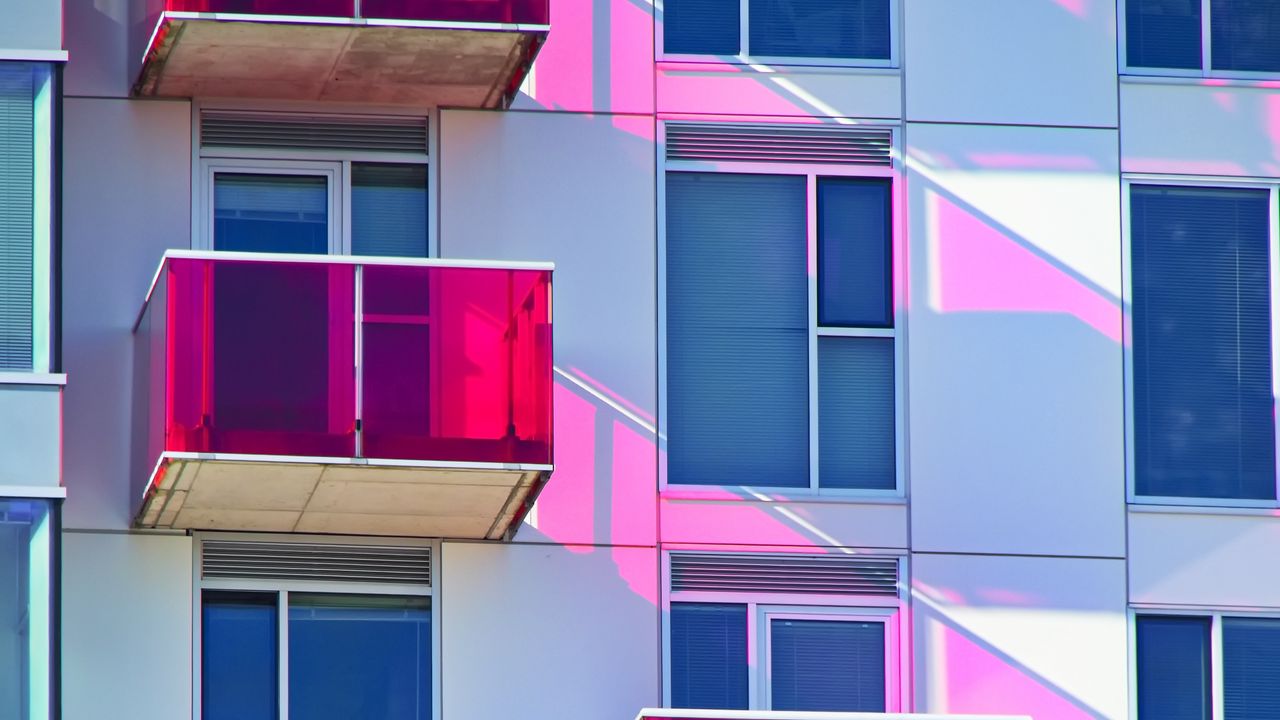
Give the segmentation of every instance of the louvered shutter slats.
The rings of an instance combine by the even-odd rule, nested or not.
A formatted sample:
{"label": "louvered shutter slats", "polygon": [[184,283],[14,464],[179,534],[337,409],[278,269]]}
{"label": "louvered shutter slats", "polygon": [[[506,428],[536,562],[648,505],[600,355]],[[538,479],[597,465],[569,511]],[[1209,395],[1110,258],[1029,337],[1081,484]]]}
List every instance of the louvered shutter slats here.
{"label": "louvered shutter slats", "polygon": [[418,584],[430,584],[431,562],[430,547],[304,543],[275,543],[232,541],[204,541],[202,551],[202,573],[205,578],[232,578]]}
{"label": "louvered shutter slats", "polygon": [[881,166],[891,166],[892,133],[890,129],[825,125],[821,126],[729,124],[670,122],[666,126],[666,155],[669,160],[850,164]]}
{"label": "louvered shutter slats", "polygon": [[264,113],[241,113],[206,111],[201,114],[201,144],[205,147],[271,148],[294,150],[335,150],[426,154],[428,149],[426,120],[419,117],[384,117],[354,118],[342,116],[305,116]]}
{"label": "louvered shutter slats", "polygon": [[671,557],[671,591],[752,592],[880,595],[897,595],[898,564],[895,558],[813,556],[809,557],[790,557],[696,553],[673,553]]}

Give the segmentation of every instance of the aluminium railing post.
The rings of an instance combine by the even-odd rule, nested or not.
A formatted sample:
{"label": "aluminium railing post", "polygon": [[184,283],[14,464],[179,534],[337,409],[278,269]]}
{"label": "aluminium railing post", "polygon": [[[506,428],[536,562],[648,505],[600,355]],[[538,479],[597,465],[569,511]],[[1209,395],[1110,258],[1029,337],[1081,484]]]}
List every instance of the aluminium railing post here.
{"label": "aluminium railing post", "polygon": [[354,438],[355,458],[363,457],[363,378],[362,363],[363,329],[363,265],[357,263],[354,267],[354,295],[353,320],[355,325],[354,330],[354,352],[353,365],[355,394],[354,403]]}

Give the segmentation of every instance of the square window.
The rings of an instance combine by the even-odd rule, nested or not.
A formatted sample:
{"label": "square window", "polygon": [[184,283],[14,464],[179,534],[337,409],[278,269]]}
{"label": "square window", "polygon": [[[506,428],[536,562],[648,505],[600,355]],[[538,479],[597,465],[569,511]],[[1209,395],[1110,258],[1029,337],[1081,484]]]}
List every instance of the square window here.
{"label": "square window", "polygon": [[[1247,77],[1280,72],[1280,45],[1274,41],[1280,34],[1280,5],[1271,0],[1126,0],[1124,7],[1125,63],[1130,70],[1188,71],[1162,74],[1219,75]],[[1205,53],[1205,46],[1211,47],[1211,52]]]}
{"label": "square window", "polygon": [[830,60],[842,64],[889,65],[892,61],[893,0],[844,0],[834,3],[818,0],[668,0],[663,8],[662,38],[663,52],[672,55],[706,55],[763,58],[810,63]]}

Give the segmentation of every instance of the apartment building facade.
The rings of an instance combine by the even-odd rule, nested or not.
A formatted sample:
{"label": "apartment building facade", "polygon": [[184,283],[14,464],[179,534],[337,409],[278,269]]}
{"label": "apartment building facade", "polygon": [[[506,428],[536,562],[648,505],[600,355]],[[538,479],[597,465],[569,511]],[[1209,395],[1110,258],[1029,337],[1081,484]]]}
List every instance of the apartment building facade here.
{"label": "apartment building facade", "polygon": [[1280,582],[1265,561],[1280,544],[1276,469],[1274,300],[1280,291],[1280,2],[1244,0],[13,0],[0,4],[0,643],[0,718],[352,718],[460,720],[669,717],[738,718],[751,711],[846,711],[1053,718],[1280,718]]}

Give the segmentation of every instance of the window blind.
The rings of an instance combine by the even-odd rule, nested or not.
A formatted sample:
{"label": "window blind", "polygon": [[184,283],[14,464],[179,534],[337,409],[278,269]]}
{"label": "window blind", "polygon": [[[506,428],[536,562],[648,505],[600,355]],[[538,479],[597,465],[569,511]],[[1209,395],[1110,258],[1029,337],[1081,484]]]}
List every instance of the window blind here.
{"label": "window blind", "polygon": [[831,326],[891,327],[893,323],[891,297],[891,234],[890,207],[891,185],[887,179],[821,178],[818,182],[818,259],[819,325]]}
{"label": "window blind", "polygon": [[35,87],[33,69],[29,64],[0,62],[0,369],[32,369],[33,356],[34,193],[35,133],[34,124],[34,99]]}
{"label": "window blind", "polygon": [[1201,0],[1125,0],[1126,42],[1127,65],[1134,67],[1198,69],[1202,67],[1201,33]]}
{"label": "window blind", "polygon": [[328,252],[328,181],[324,176],[216,173],[214,190],[214,245],[218,250],[324,254]]}
{"label": "window blind", "polygon": [[353,163],[351,197],[352,227],[352,253],[358,255],[412,257],[426,257],[428,253],[427,242],[428,203],[427,190],[427,170],[426,165]]}
{"label": "window blind", "polygon": [[672,603],[670,617],[672,706],[679,708],[747,709],[749,703],[746,648],[747,613],[745,604]]}
{"label": "window blind", "polygon": [[1211,720],[1210,622],[1209,618],[1170,616],[1140,616],[1136,620],[1138,720]]}
{"label": "window blind", "polygon": [[1267,190],[1134,186],[1131,194],[1134,353],[1133,357],[1136,490],[1139,495],[1260,499],[1275,498],[1275,465],[1269,283],[1269,195]]}
{"label": "window blind", "polygon": [[879,622],[824,620],[773,619],[770,624],[771,710],[786,710],[885,712],[886,708],[885,625]]}
{"label": "window blind", "polygon": [[208,720],[274,720],[277,715],[277,611],[275,593],[259,593],[204,591],[203,596],[201,653],[202,717]]}
{"label": "window blind", "polygon": [[806,264],[806,182],[804,177],[673,172],[667,175],[666,267],[668,483],[681,484],[808,486],[808,330]]}
{"label": "window blind", "polygon": [[740,0],[666,0],[663,6],[663,47],[665,53],[684,54],[735,55],[740,52]]}
{"label": "window blind", "polygon": [[893,339],[840,337],[820,337],[818,343],[819,423],[819,471],[821,488],[892,489],[896,487],[894,350]]}
{"label": "window blind", "polygon": [[1269,720],[1280,716],[1280,620],[1259,618],[1228,617],[1223,619],[1223,690],[1224,720]]}
{"label": "window blind", "polygon": [[890,60],[890,0],[843,0],[837,3],[826,0],[749,0],[749,49],[752,56]]}
{"label": "window blind", "polygon": [[1212,0],[1210,7],[1210,28],[1212,43],[1212,67],[1216,70],[1267,72],[1280,72],[1280,4],[1272,0]]}

